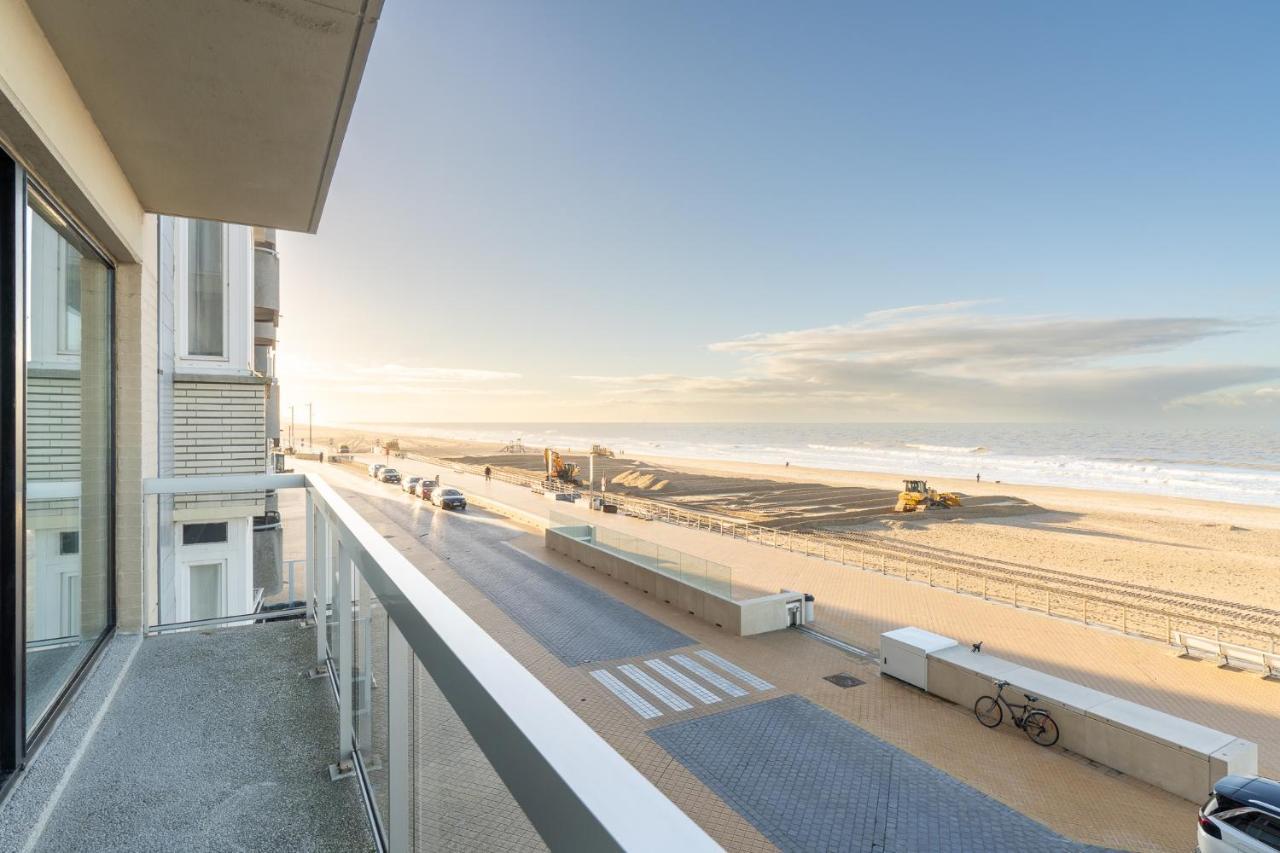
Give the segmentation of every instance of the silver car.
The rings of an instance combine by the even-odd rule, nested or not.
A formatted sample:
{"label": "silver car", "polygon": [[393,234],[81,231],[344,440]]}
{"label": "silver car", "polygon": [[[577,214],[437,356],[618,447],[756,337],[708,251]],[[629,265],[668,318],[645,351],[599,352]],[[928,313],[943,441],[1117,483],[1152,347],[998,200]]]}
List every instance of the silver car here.
{"label": "silver car", "polygon": [[1280,850],[1280,782],[1256,776],[1229,775],[1219,780],[1214,786],[1212,795],[1201,809],[1198,817],[1197,850],[1201,853],[1275,853]]}

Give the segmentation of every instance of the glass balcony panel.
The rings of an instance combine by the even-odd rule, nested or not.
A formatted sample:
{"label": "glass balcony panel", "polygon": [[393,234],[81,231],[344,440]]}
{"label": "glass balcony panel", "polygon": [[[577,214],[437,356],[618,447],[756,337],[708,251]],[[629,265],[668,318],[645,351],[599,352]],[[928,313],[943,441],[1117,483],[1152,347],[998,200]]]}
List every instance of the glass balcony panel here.
{"label": "glass balcony panel", "polygon": [[543,851],[549,849],[420,661],[414,658],[411,691],[413,707],[410,717],[410,775],[414,792],[410,801],[413,851],[460,849],[518,851]]}

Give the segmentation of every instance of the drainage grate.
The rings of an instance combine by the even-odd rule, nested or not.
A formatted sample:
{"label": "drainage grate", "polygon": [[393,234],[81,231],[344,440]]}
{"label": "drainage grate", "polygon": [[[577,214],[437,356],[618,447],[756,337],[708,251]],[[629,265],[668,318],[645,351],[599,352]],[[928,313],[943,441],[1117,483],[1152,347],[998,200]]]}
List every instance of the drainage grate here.
{"label": "drainage grate", "polygon": [[847,673],[841,673],[824,677],[824,679],[842,688],[850,688],[863,685],[865,682]]}

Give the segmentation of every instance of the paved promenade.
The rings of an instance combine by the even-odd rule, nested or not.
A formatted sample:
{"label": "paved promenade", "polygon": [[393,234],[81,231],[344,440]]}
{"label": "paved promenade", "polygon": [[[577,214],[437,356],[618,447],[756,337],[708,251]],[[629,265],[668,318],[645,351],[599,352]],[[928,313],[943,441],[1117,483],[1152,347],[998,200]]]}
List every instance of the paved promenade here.
{"label": "paved promenade", "polygon": [[[544,549],[539,535],[524,533],[484,511],[441,518],[410,498],[359,475],[358,469],[325,467],[331,482],[370,497],[352,502],[376,523],[403,530],[411,515],[421,516],[412,536],[403,537],[406,553],[532,671],[718,839],[734,849],[796,849],[766,823],[759,826],[743,818],[743,801],[729,805],[712,777],[690,768],[707,766],[688,754],[673,764],[672,753],[658,744],[663,732],[690,721],[730,715],[740,709],[791,694],[854,725],[850,729],[942,771],[940,776],[1032,820],[1029,824],[1050,831],[1043,846],[1070,845],[1068,841],[1123,849],[1183,850],[1194,844],[1194,805],[1060,750],[1042,750],[1013,730],[990,732],[979,727],[969,712],[880,677],[874,665],[789,631],[745,640],[730,636]],[[461,531],[507,530],[502,547],[556,568],[688,638],[693,646],[640,654],[634,658],[570,666],[519,619],[465,577],[464,556],[479,555]],[[861,622],[916,624],[942,631],[952,607],[981,608],[988,631],[1004,632],[1008,621],[1034,620],[1045,630],[1086,628],[1024,612],[753,546],[754,558],[808,560],[812,572],[843,572],[885,586],[877,600],[868,598],[844,635],[856,644],[873,647],[880,628],[861,629]],[[609,517],[610,524],[719,560],[743,544],[662,524]],[[444,479],[483,501],[485,495],[535,514],[546,512],[551,503],[523,489],[447,473]],[[683,688],[684,709],[669,708],[637,682],[628,668],[669,683],[670,673],[689,676],[718,696],[709,704]],[[760,693],[697,655],[707,651],[769,683],[772,692]],[[601,674],[631,690],[658,713],[649,717],[624,701]],[[740,686],[738,697],[706,680],[690,663]],[[866,683],[844,690],[823,678],[845,672]],[[827,599],[819,592],[819,625],[834,634]],[[1089,632],[1150,651],[1159,647],[1098,632]],[[434,473],[434,469],[402,460],[399,467],[412,473]],[[900,620],[876,612],[888,606],[909,614]],[[742,792],[746,799],[770,796],[766,787]]]}

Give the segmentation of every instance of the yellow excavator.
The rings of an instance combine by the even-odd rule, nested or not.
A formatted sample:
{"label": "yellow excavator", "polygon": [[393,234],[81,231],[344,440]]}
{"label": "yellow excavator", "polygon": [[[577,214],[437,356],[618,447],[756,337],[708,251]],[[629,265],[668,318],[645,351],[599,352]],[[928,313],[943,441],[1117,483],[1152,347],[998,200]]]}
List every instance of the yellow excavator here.
{"label": "yellow excavator", "polygon": [[547,480],[558,479],[576,485],[579,481],[580,470],[578,464],[565,462],[556,449],[544,447],[544,459]]}
{"label": "yellow excavator", "polygon": [[929,488],[927,482],[923,480],[904,480],[904,489],[899,495],[895,508],[895,512],[913,512],[925,510],[929,508],[949,508],[962,506],[959,496],[954,493],[946,492],[941,493]]}

